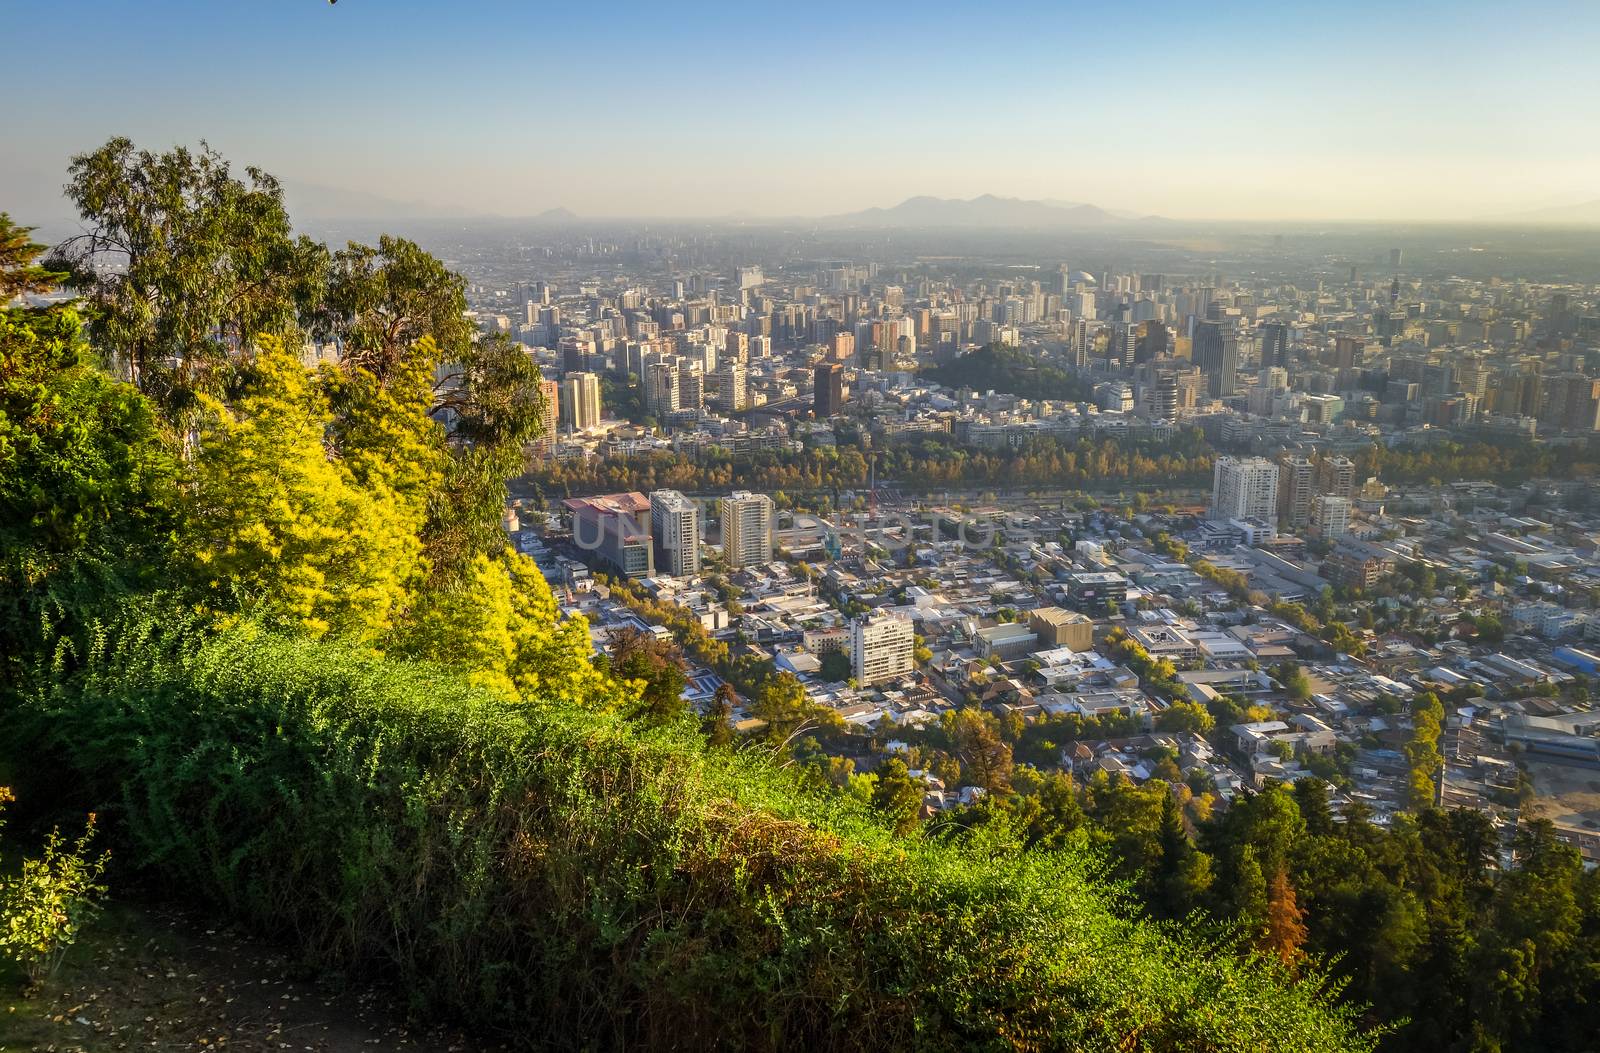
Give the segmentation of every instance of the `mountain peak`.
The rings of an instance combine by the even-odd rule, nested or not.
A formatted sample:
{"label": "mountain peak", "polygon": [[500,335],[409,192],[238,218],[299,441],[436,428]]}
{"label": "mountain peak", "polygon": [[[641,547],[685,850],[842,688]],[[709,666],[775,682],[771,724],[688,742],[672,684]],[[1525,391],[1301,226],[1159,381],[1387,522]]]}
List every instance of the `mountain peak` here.
{"label": "mountain peak", "polygon": [[830,225],[904,227],[1077,227],[1096,226],[1138,218],[1135,214],[1113,213],[1094,205],[1068,202],[1031,200],[986,193],[969,199],[943,198],[926,195],[913,196],[889,208],[876,207],[852,213],[824,217],[822,222]]}

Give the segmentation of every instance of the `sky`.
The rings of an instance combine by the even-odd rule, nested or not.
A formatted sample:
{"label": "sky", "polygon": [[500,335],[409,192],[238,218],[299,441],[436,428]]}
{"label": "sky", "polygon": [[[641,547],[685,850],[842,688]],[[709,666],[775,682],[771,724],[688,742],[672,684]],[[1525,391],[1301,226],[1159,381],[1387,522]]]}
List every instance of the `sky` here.
{"label": "sky", "polygon": [[1055,198],[1184,219],[1463,220],[1600,199],[1600,3],[1568,2],[1214,0],[1205,3],[1014,0],[1010,3],[663,3],[555,4],[525,0],[0,0],[10,101],[0,111],[0,209],[34,222],[70,213],[59,192],[69,158],[119,134],[153,150],[205,140],[238,165],[255,164],[282,178],[481,214],[519,216],[561,206],[584,216],[809,216],[891,205],[911,195]]}

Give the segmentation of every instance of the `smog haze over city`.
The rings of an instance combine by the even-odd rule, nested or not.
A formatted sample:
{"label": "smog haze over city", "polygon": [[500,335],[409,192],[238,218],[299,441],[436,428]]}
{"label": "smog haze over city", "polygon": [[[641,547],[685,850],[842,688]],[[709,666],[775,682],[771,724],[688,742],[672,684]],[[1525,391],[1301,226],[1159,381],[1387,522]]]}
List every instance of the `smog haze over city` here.
{"label": "smog haze over city", "polygon": [[553,4],[504,0],[88,0],[6,8],[0,155],[0,1050],[675,1050],[1595,1053],[1600,1037],[1600,533],[1600,8],[1591,2],[846,4]]}

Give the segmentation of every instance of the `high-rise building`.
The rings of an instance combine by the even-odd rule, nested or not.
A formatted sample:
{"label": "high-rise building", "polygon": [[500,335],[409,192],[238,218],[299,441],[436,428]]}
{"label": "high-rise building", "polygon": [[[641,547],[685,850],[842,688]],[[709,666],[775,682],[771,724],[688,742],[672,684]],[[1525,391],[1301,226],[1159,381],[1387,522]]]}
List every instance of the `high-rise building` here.
{"label": "high-rise building", "polygon": [[1315,495],[1315,467],[1309,459],[1295,455],[1285,455],[1279,462],[1278,494],[1279,498],[1279,517],[1284,528],[1292,531],[1304,529],[1310,524],[1313,499]]}
{"label": "high-rise building", "polygon": [[833,416],[841,411],[844,400],[842,366],[835,362],[823,362],[816,365],[814,373],[814,415],[820,420]]}
{"label": "high-rise building", "polygon": [[701,535],[698,505],[676,490],[659,490],[649,494],[655,563],[662,573],[675,577],[691,577],[700,572]]}
{"label": "high-rise building", "polygon": [[1176,419],[1178,409],[1179,393],[1178,379],[1176,373],[1170,370],[1162,370],[1157,375],[1154,386],[1154,392],[1151,404],[1153,419],[1171,421]]}
{"label": "high-rise building", "polygon": [[1289,337],[1289,326],[1284,323],[1266,323],[1261,326],[1259,333],[1260,367],[1264,369],[1286,365],[1288,359]]}
{"label": "high-rise building", "polygon": [[1196,322],[1191,356],[1194,363],[1209,379],[1209,387],[1212,394],[1222,398],[1237,393],[1237,373],[1239,362],[1239,345],[1237,336],[1229,324],[1221,321],[1209,320]]}
{"label": "high-rise building", "polygon": [[719,412],[726,413],[740,412],[749,408],[747,384],[747,368],[742,362],[731,360],[723,363],[718,372],[718,391],[715,404]]}
{"label": "high-rise building", "polygon": [[677,364],[669,360],[659,360],[646,364],[644,378],[644,402],[646,412],[659,420],[663,420],[680,409],[679,375]]}
{"label": "high-rise building", "polygon": [[704,406],[705,380],[705,367],[701,362],[681,357],[678,364],[678,390],[679,410],[699,413]]}
{"label": "high-rise building", "polygon": [[1323,494],[1347,499],[1353,497],[1355,482],[1355,464],[1348,458],[1337,455],[1323,457],[1318,466],[1318,491]]}
{"label": "high-rise building", "polygon": [[1364,362],[1366,354],[1366,348],[1365,341],[1357,337],[1345,336],[1337,336],[1335,342],[1333,365],[1337,368],[1342,369],[1359,368]]}
{"label": "high-rise building", "polygon": [[909,674],[914,668],[914,625],[909,619],[881,612],[860,616],[851,623],[851,646],[852,668],[857,684],[864,687]]}
{"label": "high-rise building", "polygon": [[563,425],[575,431],[583,431],[598,426],[601,418],[601,391],[600,378],[594,373],[574,373],[566,376],[560,384],[560,418]]}
{"label": "high-rise building", "polygon": [[1193,332],[1191,358],[1195,366],[1208,374],[1220,369],[1221,362],[1223,330],[1221,323],[1213,321],[1196,321]]}
{"label": "high-rise building", "polygon": [[774,508],[769,496],[745,491],[735,491],[719,499],[719,510],[724,558],[729,568],[734,569],[767,563],[772,559],[774,543]]}
{"label": "high-rise building", "polygon": [[540,431],[538,437],[530,444],[537,452],[548,453],[554,448],[557,426],[560,419],[560,387],[557,381],[549,379],[541,379],[539,384],[541,400],[540,420]]}
{"label": "high-rise building", "polygon": [[1239,458],[1222,456],[1216,459],[1214,469],[1214,489],[1210,515],[1211,519],[1259,519],[1270,523],[1277,513],[1278,466],[1262,457]]}
{"label": "high-rise building", "polygon": [[1542,396],[1539,417],[1540,424],[1546,427],[1579,432],[1592,432],[1600,428],[1600,380],[1578,373],[1560,373],[1542,378]]}
{"label": "high-rise building", "polygon": [[1350,498],[1327,495],[1319,495],[1313,505],[1312,525],[1320,537],[1327,539],[1335,539],[1346,536],[1349,532],[1353,503]]}

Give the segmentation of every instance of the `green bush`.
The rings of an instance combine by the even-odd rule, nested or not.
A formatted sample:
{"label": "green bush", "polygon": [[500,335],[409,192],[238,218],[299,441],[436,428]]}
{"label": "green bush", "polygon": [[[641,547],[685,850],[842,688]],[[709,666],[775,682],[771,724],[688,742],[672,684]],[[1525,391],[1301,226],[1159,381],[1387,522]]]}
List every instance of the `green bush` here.
{"label": "green bush", "polygon": [[1237,953],[1236,944],[1121,916],[1128,906],[1081,855],[1016,851],[1000,834],[957,844],[894,836],[849,803],[805,795],[758,753],[709,754],[683,729],[640,730],[616,718],[566,707],[503,703],[430,666],[384,661],[332,644],[273,637],[245,624],[213,637],[154,618],[104,632],[3,703],[0,745],[72,802],[97,806],[148,877],[185,896],[202,896],[266,934],[295,942],[316,967],[398,981],[426,1012],[445,1011],[527,1048],[1338,1050],[1372,1047],[1328,989]]}
{"label": "green bush", "polygon": [[[57,829],[51,831],[39,856],[24,859],[17,873],[0,879],[0,953],[16,961],[31,987],[40,986],[55,973],[82,929],[98,915],[106,889],[99,881],[107,863],[107,854],[92,855],[89,848],[95,834],[96,816],[90,813],[83,834],[69,846]],[[9,788],[0,786],[0,810],[13,799]]]}

